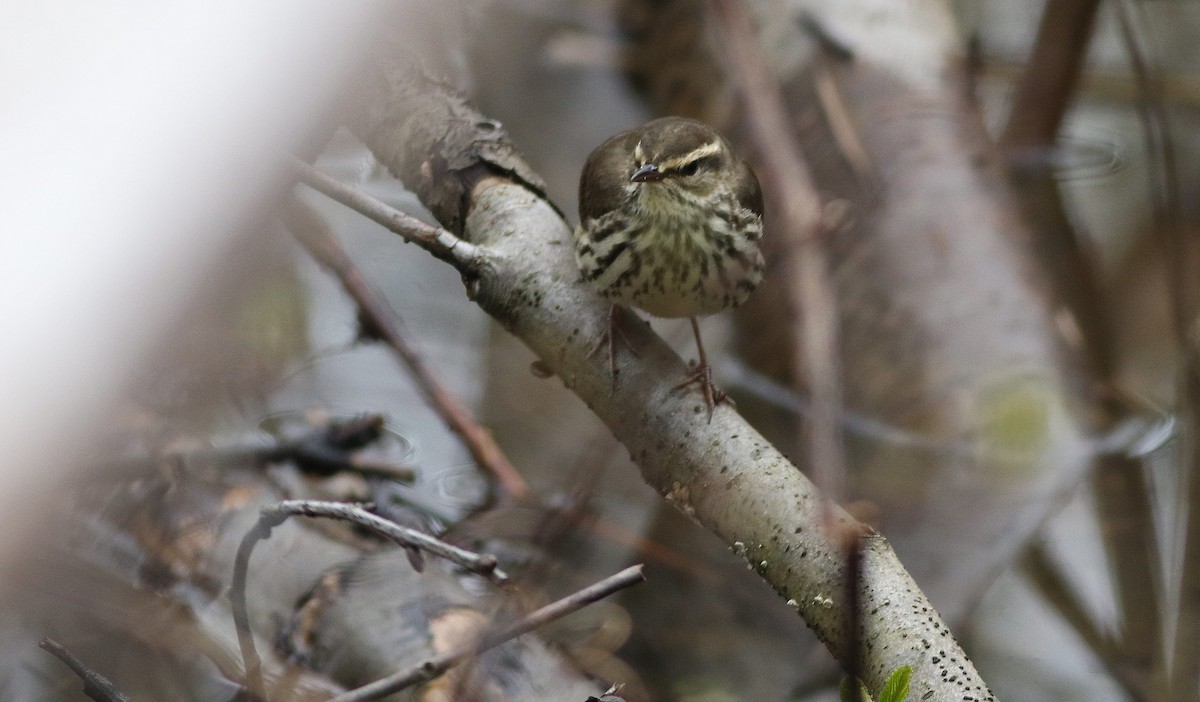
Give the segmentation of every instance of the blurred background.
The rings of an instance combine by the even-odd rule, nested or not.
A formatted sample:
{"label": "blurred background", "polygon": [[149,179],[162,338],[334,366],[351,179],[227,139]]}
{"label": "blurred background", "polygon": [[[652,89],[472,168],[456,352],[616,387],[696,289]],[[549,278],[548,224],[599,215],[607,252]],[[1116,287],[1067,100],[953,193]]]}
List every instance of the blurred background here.
{"label": "blurred background", "polygon": [[[404,45],[426,71],[462,90],[482,113],[499,120],[574,225],[578,174],[589,151],[608,136],[659,114],[688,114],[713,122],[756,159],[703,2],[588,0],[289,2],[85,6],[68,2],[0,9],[0,194],[7,225],[0,239],[0,387],[6,391],[1,505],[5,511],[0,690],[4,699],[79,700],[78,683],[36,643],[54,635],[137,699],[233,700],[237,662],[222,598],[229,571],[211,553],[254,494],[360,497],[388,505],[394,518],[500,554],[530,589],[560,594],[633,562],[647,562],[649,583],[570,618],[543,635],[581,677],[635,700],[835,700],[840,672],[800,619],[725,546],[662,502],[609,432],[558,379],[540,377],[533,354],[469,302],[457,272],[353,211],[301,187],[297,195],[403,321],[404,334],[437,378],[487,426],[537,499],[505,500],[385,346],[365,337],[356,305],[278,221],[292,190],[286,154],[313,157],[318,169],[426,220],[427,212],[342,124],[349,88],[381,35]],[[1198,699],[1197,680],[1175,683],[1200,657],[1188,635],[1197,622],[1193,492],[1195,240],[1200,166],[1200,4],[1176,1],[775,2],[750,3],[822,199],[840,323],[850,510],[882,530],[1001,699],[1117,700]],[[746,308],[701,321],[719,382],[753,423],[790,456],[803,456],[799,427],[809,407],[786,346],[786,270],[775,274]],[[379,415],[383,429],[365,453],[373,463],[413,472],[409,481],[310,473],[294,458],[270,461],[255,453],[361,415]],[[316,665],[300,687],[314,698],[349,682],[339,664]],[[694,354],[686,322],[650,320],[685,359]],[[297,598],[317,577],[282,557],[272,577],[294,580]]]}

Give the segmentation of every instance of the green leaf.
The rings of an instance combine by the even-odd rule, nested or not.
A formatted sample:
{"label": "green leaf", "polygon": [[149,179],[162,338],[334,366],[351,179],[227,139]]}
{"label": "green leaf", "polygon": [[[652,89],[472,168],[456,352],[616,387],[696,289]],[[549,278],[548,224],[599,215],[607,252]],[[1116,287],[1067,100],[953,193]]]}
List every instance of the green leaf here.
{"label": "green leaf", "polygon": [[873,702],[866,687],[859,680],[848,677],[843,677],[840,687],[840,696],[841,702]]}
{"label": "green leaf", "polygon": [[898,668],[891,674],[881,690],[879,698],[879,702],[904,702],[909,694],[909,683],[912,672],[912,668],[906,665]]}

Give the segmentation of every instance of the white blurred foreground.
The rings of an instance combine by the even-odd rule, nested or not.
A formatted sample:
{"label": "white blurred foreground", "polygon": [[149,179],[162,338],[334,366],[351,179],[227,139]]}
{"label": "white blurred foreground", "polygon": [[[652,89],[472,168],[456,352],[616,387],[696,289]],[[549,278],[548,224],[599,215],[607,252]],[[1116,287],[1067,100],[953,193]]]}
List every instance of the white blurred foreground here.
{"label": "white blurred foreground", "polygon": [[220,265],[220,256],[242,224],[278,185],[280,157],[309,137],[364,45],[377,3],[306,0],[219,0],[205,3],[67,2],[9,3],[0,9],[0,310],[0,388],[5,402],[0,412],[0,505],[7,527],[0,538],[0,558],[22,535],[15,519],[34,513],[42,493],[75,462],[116,391],[202,280]]}

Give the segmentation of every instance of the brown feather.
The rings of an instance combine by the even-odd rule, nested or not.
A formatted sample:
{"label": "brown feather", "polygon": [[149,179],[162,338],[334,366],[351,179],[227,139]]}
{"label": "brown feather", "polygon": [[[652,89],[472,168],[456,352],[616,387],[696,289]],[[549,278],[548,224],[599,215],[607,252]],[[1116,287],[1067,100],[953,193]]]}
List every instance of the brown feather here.
{"label": "brown feather", "polygon": [[762,217],[764,210],[764,203],[760,185],[753,171],[744,159],[739,159],[743,176],[737,179],[738,186],[736,196],[741,205]]}
{"label": "brown feather", "polygon": [[621,174],[632,174],[635,166],[633,151],[638,139],[638,128],[617,134],[604,142],[589,155],[581,176],[579,194],[579,212],[581,221],[587,222],[621,206],[626,197],[627,175],[621,178]]}

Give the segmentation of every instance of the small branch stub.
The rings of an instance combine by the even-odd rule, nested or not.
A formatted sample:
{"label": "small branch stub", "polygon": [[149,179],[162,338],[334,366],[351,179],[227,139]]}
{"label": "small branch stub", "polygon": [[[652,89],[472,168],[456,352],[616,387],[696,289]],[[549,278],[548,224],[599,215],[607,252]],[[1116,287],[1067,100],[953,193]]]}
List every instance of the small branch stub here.
{"label": "small branch stub", "polygon": [[48,637],[43,637],[39,642],[39,647],[55,656],[71,669],[84,683],[84,694],[96,702],[129,702],[129,698],[119,691],[108,679],[92,670],[65,647],[61,644]]}

